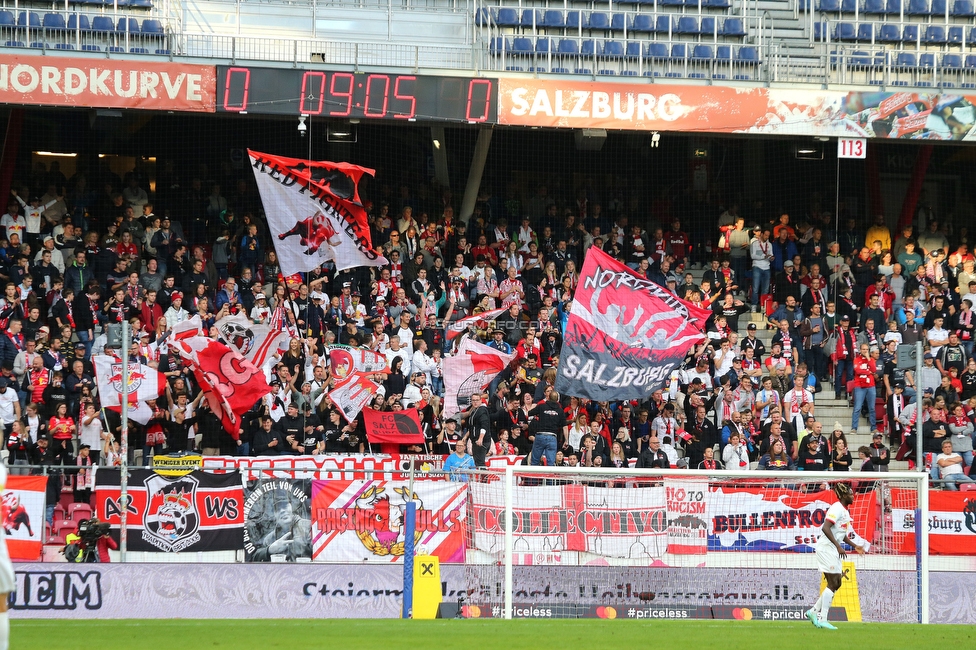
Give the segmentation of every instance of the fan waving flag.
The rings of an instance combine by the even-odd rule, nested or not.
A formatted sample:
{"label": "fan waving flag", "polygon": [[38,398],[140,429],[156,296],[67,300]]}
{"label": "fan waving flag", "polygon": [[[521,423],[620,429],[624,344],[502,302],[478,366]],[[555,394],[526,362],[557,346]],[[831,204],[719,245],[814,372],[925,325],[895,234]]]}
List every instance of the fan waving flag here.
{"label": "fan waving flag", "polygon": [[473,392],[485,390],[496,376],[508,366],[515,357],[515,354],[505,354],[495,349],[465,338],[454,356],[445,358],[443,362],[445,389],[444,407],[443,409],[444,417],[450,417],[456,413],[467,409],[470,404],[470,397]]}
{"label": "fan waving flag", "polygon": [[446,327],[446,336],[448,340],[452,340],[467,330],[471,324],[483,329],[498,316],[508,311],[508,308],[498,308],[500,309],[491,310],[465,317],[449,323]]}
{"label": "fan waving flag", "polygon": [[655,283],[641,276],[598,249],[591,247],[584,263],[564,334],[555,388],[562,394],[602,401],[645,399],[669,381],[673,370],[681,364],[690,348],[705,338],[703,331],[710,312],[685,302]]}
{"label": "fan waving flag", "polygon": [[363,266],[384,266],[388,261],[373,249],[367,214],[360,200],[358,186],[363,174],[373,175],[373,170],[346,163],[319,162],[270,155],[248,150],[252,167],[268,220],[282,273],[286,275],[310,271],[328,261],[334,261],[337,270]]}
{"label": "fan waving flag", "polygon": [[388,362],[384,355],[368,350],[353,347],[346,345],[335,344],[326,346],[331,372],[337,381],[342,381],[354,373],[372,374],[377,373],[389,374]]}
{"label": "fan waving flag", "polygon": [[[120,407],[123,393],[123,369],[121,360],[108,355],[93,355],[93,361],[100,402],[103,407]],[[128,371],[128,392],[130,404],[155,399],[159,396],[166,386],[166,377],[156,370],[145,365],[130,361]]]}
{"label": "fan waving flag", "polygon": [[235,440],[239,439],[242,415],[271,390],[264,377],[263,373],[237,351],[220,342],[199,336],[194,336],[177,341],[175,346],[184,360],[188,361],[196,379],[207,399],[212,412],[220,418],[225,429]]}
{"label": "fan waving flag", "polygon": [[238,351],[256,367],[261,368],[269,356],[287,347],[289,339],[285,332],[273,329],[267,325],[259,324],[253,324],[243,313],[224,317],[215,323],[217,331],[218,340],[229,347]]}
{"label": "fan waving flag", "polygon": [[371,381],[363,373],[352,373],[344,380],[336,384],[329,394],[330,399],[339,409],[345,419],[350,423],[357,418],[364,407],[369,403],[379,390],[379,385]]}

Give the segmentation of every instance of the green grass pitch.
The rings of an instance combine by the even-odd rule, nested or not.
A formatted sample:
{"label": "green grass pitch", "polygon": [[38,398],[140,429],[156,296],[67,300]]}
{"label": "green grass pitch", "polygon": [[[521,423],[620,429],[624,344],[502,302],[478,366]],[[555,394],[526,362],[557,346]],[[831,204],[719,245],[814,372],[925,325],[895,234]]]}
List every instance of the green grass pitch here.
{"label": "green grass pitch", "polygon": [[838,631],[821,630],[799,622],[685,621],[577,620],[452,620],[418,621],[345,619],[341,620],[164,620],[73,621],[63,620],[16,620],[11,622],[11,650],[84,647],[106,650],[149,648],[171,645],[183,650],[238,648],[252,650],[281,649],[400,649],[419,648],[441,650],[456,648],[486,650],[497,648],[507,650],[550,648],[561,650],[589,650],[635,648],[663,648],[783,650],[841,648],[851,650],[938,648],[942,650],[960,650],[976,647],[976,626],[966,626],[838,623]]}

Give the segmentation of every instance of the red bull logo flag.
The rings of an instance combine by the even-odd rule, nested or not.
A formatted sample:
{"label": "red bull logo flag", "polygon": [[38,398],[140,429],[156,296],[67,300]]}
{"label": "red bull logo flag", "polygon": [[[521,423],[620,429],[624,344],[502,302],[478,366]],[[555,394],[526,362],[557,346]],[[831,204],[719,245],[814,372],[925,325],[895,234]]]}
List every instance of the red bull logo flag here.
{"label": "red bull logo flag", "polygon": [[366,211],[359,196],[358,186],[363,174],[373,175],[373,170],[346,163],[321,162],[273,156],[249,150],[252,167],[268,220],[282,272],[286,275],[310,271],[331,260],[339,270],[363,266],[384,266],[388,261],[373,249]]}
{"label": "red bull logo flag", "polygon": [[384,355],[366,349],[356,348],[346,345],[334,344],[326,347],[329,358],[331,372],[336,381],[343,381],[355,373],[372,374],[381,373],[386,374],[390,372],[387,360]]}
{"label": "red bull logo flag", "polygon": [[704,338],[703,329],[710,312],[685,302],[657,284],[641,276],[596,248],[590,248],[584,263],[565,332],[555,388],[562,394],[602,401],[644,399],[668,382],[673,371],[681,364],[689,349]]}
{"label": "red bull logo flag", "polygon": [[[123,368],[121,360],[108,355],[94,355],[93,362],[101,405],[109,408],[121,406],[124,389],[123,378]],[[166,377],[154,369],[142,364],[130,362],[128,370],[128,392],[130,404],[155,399],[159,396],[166,386]]]}

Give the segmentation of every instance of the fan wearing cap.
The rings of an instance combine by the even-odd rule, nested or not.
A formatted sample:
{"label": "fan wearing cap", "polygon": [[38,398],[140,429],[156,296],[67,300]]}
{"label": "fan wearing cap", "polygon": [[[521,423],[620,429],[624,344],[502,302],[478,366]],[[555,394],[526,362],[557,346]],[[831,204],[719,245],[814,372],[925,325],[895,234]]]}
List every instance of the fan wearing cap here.
{"label": "fan wearing cap", "polygon": [[175,325],[188,320],[190,316],[188,311],[183,308],[183,293],[179,291],[174,291],[171,296],[171,305],[164,315],[168,327],[171,328]]}
{"label": "fan wearing cap", "polygon": [[368,315],[368,311],[365,306],[361,301],[361,293],[357,290],[351,292],[351,303],[346,307],[344,315],[347,323],[354,322],[358,328],[365,328],[365,320]]}
{"label": "fan wearing cap", "polygon": [[864,554],[870,546],[854,532],[853,520],[848,510],[855,500],[851,489],[846,483],[836,483],[833,489],[838,500],[828,508],[821,529],[822,533],[816,544],[816,557],[819,571],[823,574],[828,585],[811,609],[806,612],[806,616],[816,627],[834,630],[834,626],[827,621],[830,605],[835,593],[842,585],[843,561],[846,557],[846,552],[842,544],[846,543],[859,553]]}
{"label": "fan wearing cap", "polygon": [[256,324],[266,324],[270,318],[271,314],[271,310],[267,303],[266,295],[262,292],[259,292],[254,295],[254,307],[251,309],[250,316],[251,321]]}

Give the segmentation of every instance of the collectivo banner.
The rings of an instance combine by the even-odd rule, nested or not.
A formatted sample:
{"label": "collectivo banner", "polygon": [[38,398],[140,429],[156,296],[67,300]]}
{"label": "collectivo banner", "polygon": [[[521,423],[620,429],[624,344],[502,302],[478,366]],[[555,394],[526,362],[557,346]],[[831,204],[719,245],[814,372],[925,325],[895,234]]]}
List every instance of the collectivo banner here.
{"label": "collectivo banner", "polygon": [[[127,520],[128,548],[133,551],[175,553],[180,552],[234,550],[241,549],[244,521],[244,501],[240,473],[235,471],[219,474],[196,471],[179,477],[163,476],[149,470],[131,470],[128,485],[129,502]],[[112,536],[118,541],[120,522],[120,472],[103,469],[96,473],[95,514],[102,521],[108,522],[112,528]]]}
{"label": "collectivo banner", "polygon": [[584,262],[565,332],[555,388],[561,394],[587,398],[598,401],[645,399],[669,381],[672,373],[683,361],[689,349],[704,338],[703,329],[710,312],[680,300],[666,289],[644,278],[598,249],[591,247]]}
{"label": "collectivo banner", "polygon": [[580,81],[569,79],[502,78],[499,82],[499,124],[561,128],[592,128],[699,132],[947,140],[976,140],[976,97],[955,94],[902,92],[857,92],[713,86],[694,86]]}
{"label": "collectivo banner", "polygon": [[288,479],[259,479],[246,481],[244,512],[245,523],[244,534],[245,562],[310,562],[312,557],[311,526],[310,510],[311,506],[311,479],[292,480]]}
{"label": "collectivo banner", "polygon": [[[930,553],[938,555],[976,555],[976,493],[971,492],[929,491],[929,515],[928,524]],[[897,546],[905,553],[915,553],[915,508],[917,504],[916,493],[909,490],[891,489],[892,517]]]}
{"label": "collectivo banner", "polygon": [[6,538],[6,545],[10,558],[22,560],[36,560],[41,556],[45,523],[45,508],[46,488],[48,480],[46,476],[15,476],[9,475],[2,496],[2,525]]}
{"label": "collectivo banner", "polygon": [[0,66],[0,103],[38,105],[205,112],[215,112],[216,72],[214,66],[195,65],[131,59],[84,58],[17,55],[7,51]]}
{"label": "collectivo banner", "polygon": [[[407,482],[369,481],[315,480],[312,485],[313,501],[313,559],[332,562],[402,562],[405,543],[405,513],[410,494]],[[464,523],[467,512],[467,484],[448,481],[415,481],[413,497],[417,506],[416,515],[415,544],[443,562],[463,562],[465,557]]]}
{"label": "collectivo banner", "polygon": [[[557,554],[567,551],[590,552],[612,557],[647,560],[648,564],[664,554],[668,546],[668,518],[663,487],[630,487],[623,489],[577,485],[537,486],[529,490],[516,490],[513,494],[514,544],[515,562],[519,564],[533,564],[536,554]],[[472,482],[468,484],[474,527],[472,548],[493,558],[501,558],[504,551],[505,494],[502,482],[480,483]]]}

